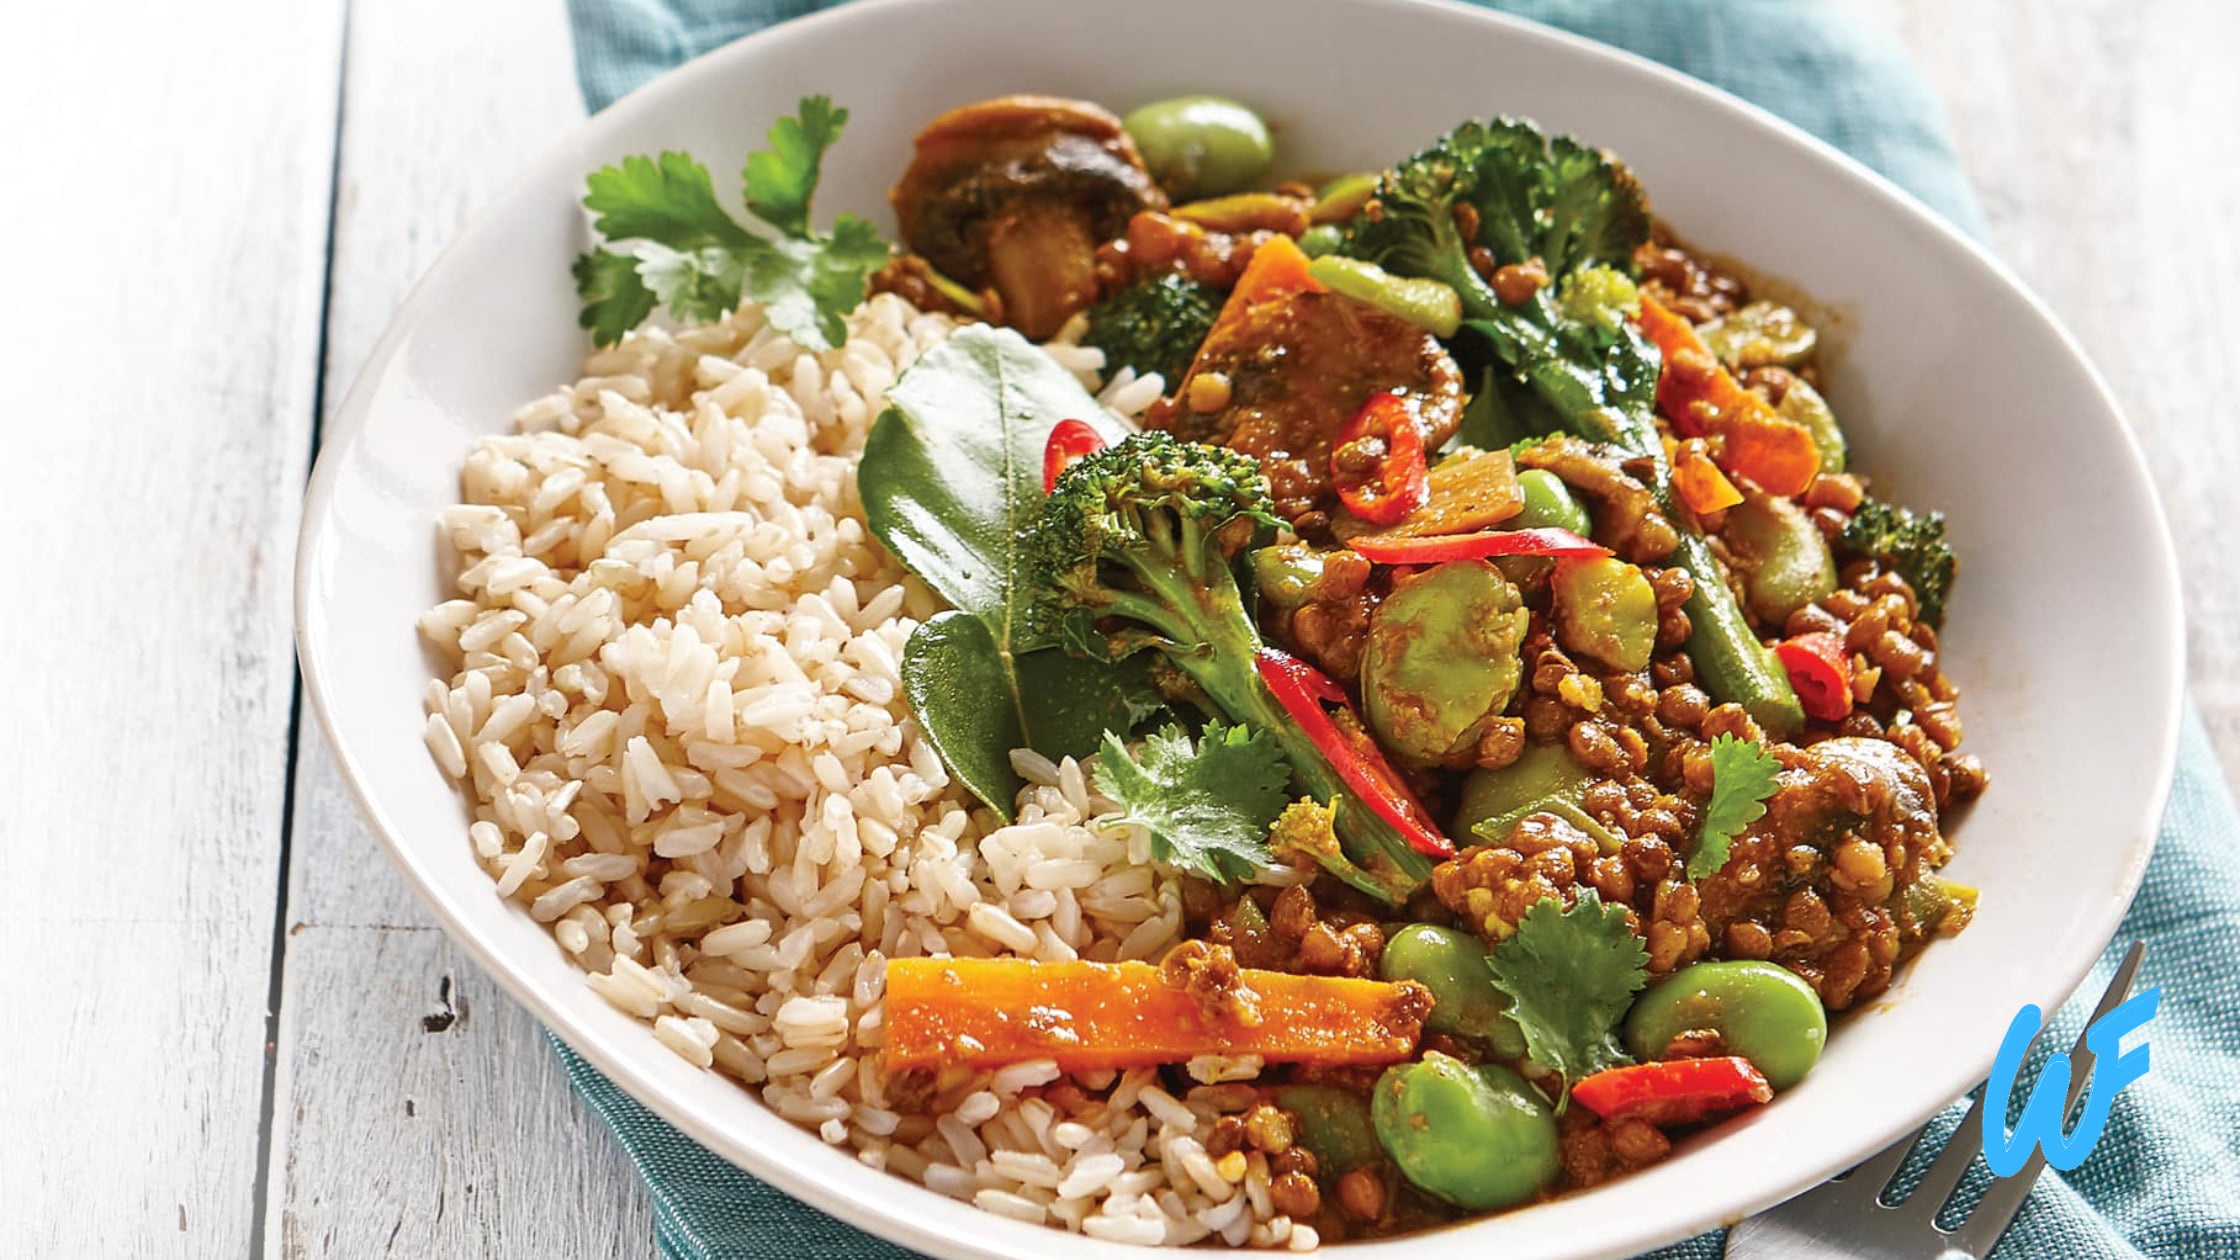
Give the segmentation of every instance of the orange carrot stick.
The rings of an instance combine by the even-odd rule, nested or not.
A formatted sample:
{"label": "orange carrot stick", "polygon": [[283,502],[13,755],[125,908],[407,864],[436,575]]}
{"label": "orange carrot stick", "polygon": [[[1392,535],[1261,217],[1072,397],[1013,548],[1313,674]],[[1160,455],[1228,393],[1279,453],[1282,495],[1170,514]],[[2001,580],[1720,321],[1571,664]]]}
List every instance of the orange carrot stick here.
{"label": "orange carrot stick", "polygon": [[1744,476],[1773,494],[1798,494],[1810,485],[1820,468],[1820,457],[1808,429],[1776,413],[1764,399],[1741,386],[1706,346],[1687,319],[1643,293],[1639,321],[1642,331],[1662,351],[1663,363],[1657,390],[1657,404],[1683,438],[1716,434],[1725,440],[1721,464],[1726,471]]}
{"label": "orange carrot stick", "polygon": [[1211,1011],[1192,994],[1165,982],[1158,967],[1145,963],[1041,962],[1025,959],[908,959],[887,963],[885,1061],[889,1071],[960,1064],[987,1068],[1048,1057],[1068,1071],[1129,1068],[1181,1062],[1200,1055],[1258,1055],[1266,1061],[1370,1066],[1403,1060],[1413,1053],[1430,1000],[1421,985],[1243,970],[1244,993]]}

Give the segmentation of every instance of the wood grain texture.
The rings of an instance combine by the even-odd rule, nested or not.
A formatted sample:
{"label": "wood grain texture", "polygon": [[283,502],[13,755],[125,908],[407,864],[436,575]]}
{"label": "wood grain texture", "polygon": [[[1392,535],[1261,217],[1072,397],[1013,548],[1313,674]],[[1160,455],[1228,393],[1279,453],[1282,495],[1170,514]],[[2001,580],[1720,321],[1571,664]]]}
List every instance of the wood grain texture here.
{"label": "wood grain texture", "polygon": [[289,580],[314,395],[340,40],[340,0],[242,0],[221,10],[153,2],[11,8],[0,96],[0,162],[10,186],[0,205],[9,292],[0,317],[13,383],[4,416],[10,457],[0,528],[9,562],[8,720],[0,725],[9,796],[0,818],[11,892],[0,1101],[0,1256],[242,1255],[253,1233],[272,933],[293,694]]}
{"label": "wood grain texture", "polygon": [[[653,1231],[643,1190],[619,1150],[574,1099],[539,1026],[443,938],[382,857],[335,770],[315,724],[305,722],[297,776],[269,1210],[266,1255],[291,1257],[648,1255]],[[551,0],[386,0],[352,5],[340,156],[325,399],[337,407],[359,365],[407,290],[472,213],[580,116],[561,6]]]}
{"label": "wood grain texture", "polygon": [[2144,447],[2179,547],[2188,615],[2190,676],[2229,782],[2240,779],[2240,454],[2240,348],[2220,307],[2240,274],[2240,172],[2240,81],[2225,58],[2207,53],[2240,40],[2240,8],[2220,0],[2073,0],[2057,5],[2009,5],[1980,0],[1844,0],[1849,7],[1897,33],[1946,102],[1964,159],[1984,206],[1994,248],[2049,302],[2108,376]]}
{"label": "wood grain texture", "polygon": [[[537,1028],[435,930],[380,857],[311,728],[291,759],[287,575],[318,386],[334,403],[404,292],[471,212],[580,115],[557,0],[367,0],[351,7],[345,82],[342,0],[230,0],[224,6],[120,5],[44,5],[9,15],[10,74],[0,77],[0,159],[50,193],[0,199],[0,237],[15,242],[0,329],[21,381],[6,418],[18,472],[0,506],[10,557],[94,556],[16,595],[33,613],[101,616],[101,635],[37,633],[9,639],[16,719],[0,727],[0,761],[13,775],[0,840],[19,874],[16,947],[0,996],[25,1018],[0,1035],[0,1134],[0,1256],[241,1256],[261,1235],[266,1256],[652,1256],[645,1188],[567,1090]],[[2240,81],[2216,53],[2240,42],[2240,9],[2220,0],[2082,0],[2028,7],[1973,0],[1833,0],[1898,35],[1945,99],[1999,251],[2062,315],[2101,364],[2139,429],[2185,558],[2193,681],[2229,774],[2240,768],[2240,546],[2230,506],[2240,477],[2240,354],[2218,317],[2222,286],[2240,273]],[[286,915],[269,1161],[257,1165],[275,915]],[[285,907],[277,877],[291,764],[295,804]],[[99,868],[130,873],[90,908],[72,894]],[[339,107],[342,168],[330,208]]]}

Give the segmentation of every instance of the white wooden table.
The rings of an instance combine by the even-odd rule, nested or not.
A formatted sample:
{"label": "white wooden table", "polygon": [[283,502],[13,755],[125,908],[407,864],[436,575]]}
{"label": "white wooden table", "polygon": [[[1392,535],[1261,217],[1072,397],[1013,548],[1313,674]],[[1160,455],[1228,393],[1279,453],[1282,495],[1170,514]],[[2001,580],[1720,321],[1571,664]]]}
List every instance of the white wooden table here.
{"label": "white wooden table", "polygon": [[[297,511],[319,427],[402,294],[469,213],[579,117],[560,0],[239,0],[201,5],[128,0],[110,5],[41,4],[10,13],[0,96],[0,238],[10,242],[0,328],[11,466],[0,518],[12,586],[4,632],[13,712],[0,727],[0,847],[10,876],[0,1040],[0,1256],[650,1256],[651,1211],[621,1155],[572,1099],[537,1027],[446,943],[379,858],[300,705],[287,612]],[[1986,0],[1839,0],[1904,39],[1946,97],[2000,250],[2071,322],[2131,408],[2186,555],[2194,686],[2229,772],[2240,768],[2240,537],[2230,515],[2240,477],[2240,367],[2227,301],[2240,259],[2240,78],[2205,51],[2240,46],[2240,8],[2220,0],[2077,0],[2025,7]]]}

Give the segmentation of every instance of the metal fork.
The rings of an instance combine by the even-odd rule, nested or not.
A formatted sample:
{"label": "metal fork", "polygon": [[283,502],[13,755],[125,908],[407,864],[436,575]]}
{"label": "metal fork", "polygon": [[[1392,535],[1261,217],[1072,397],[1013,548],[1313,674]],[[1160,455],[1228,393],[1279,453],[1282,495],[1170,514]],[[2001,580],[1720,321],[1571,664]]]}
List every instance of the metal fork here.
{"label": "metal fork", "polygon": [[[1746,1220],[1730,1230],[1724,1254],[1730,1260],[1984,1260],[2014,1220],[2046,1162],[2038,1150],[2014,1176],[1993,1182],[1965,1219],[1949,1230],[1938,1223],[1939,1215],[1980,1151],[1985,1100],[1974,1104],[1909,1196],[1891,1203],[1892,1182],[1929,1126],[1925,1125],[1838,1178]],[[2133,944],[2087,1024],[2086,1030],[2125,1000],[2143,957],[2143,944]],[[2082,1032],[2070,1053],[2071,1075],[2064,1115],[2072,1111],[2086,1088],[2094,1060]]]}

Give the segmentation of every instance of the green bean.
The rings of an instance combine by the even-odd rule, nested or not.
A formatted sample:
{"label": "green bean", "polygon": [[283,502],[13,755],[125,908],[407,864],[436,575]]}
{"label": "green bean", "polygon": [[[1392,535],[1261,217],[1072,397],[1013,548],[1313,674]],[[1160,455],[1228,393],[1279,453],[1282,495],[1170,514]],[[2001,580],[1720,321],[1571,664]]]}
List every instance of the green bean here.
{"label": "green bean", "polygon": [[1552,576],[1556,636],[1561,646],[1617,670],[1638,671],[1648,667],[1654,649],[1659,617],[1654,590],[1638,567],[1613,557],[1558,561]]}
{"label": "green bean", "polygon": [[1505,523],[1505,527],[1514,529],[1561,528],[1582,536],[1592,535],[1592,521],[1587,511],[1560,477],[1544,469],[1526,469],[1516,474],[1524,509]]}
{"label": "green bean", "polygon": [[1418,923],[1390,933],[1379,961],[1380,976],[1387,981],[1415,980],[1430,990],[1434,1004],[1425,1024],[1426,1031],[1487,1043],[1497,1058],[1514,1059],[1527,1053],[1522,1034],[1508,1014],[1509,1000],[1492,982],[1487,947],[1474,935],[1435,925]]}
{"label": "green bean", "polygon": [[1443,338],[1453,336],[1459,327],[1462,313],[1459,295],[1448,285],[1426,278],[1396,276],[1373,264],[1335,254],[1326,254],[1313,258],[1308,267],[1309,276],[1339,294],[1366,303]]}
{"label": "green bean", "polygon": [[1355,1091],[1327,1084],[1295,1084],[1279,1087],[1274,1093],[1275,1105],[1298,1117],[1297,1141],[1315,1155],[1320,1171],[1331,1178],[1358,1167],[1378,1162],[1382,1155],[1365,1096]]}
{"label": "green bean", "polygon": [[1467,1210],[1486,1211],[1513,1206],[1535,1197],[1553,1182],[1560,1169],[1558,1129],[1550,1109],[1535,1091],[1512,1071],[1490,1064],[1473,1068],[1445,1054],[1430,1051],[1422,1060],[1388,1068],[1375,1087],[1371,1109],[1377,1136],[1405,1177],[1426,1193]]}
{"label": "green bean", "polygon": [[1129,113],[1123,121],[1155,179],[1178,200],[1216,196],[1247,188],[1266,171],[1273,157],[1272,141],[1266,123],[1248,107],[1227,97],[1192,95],[1151,102]]}
{"label": "green bean", "polygon": [[1748,1058],[1778,1091],[1799,1083],[1816,1063],[1827,1036],[1826,1011],[1812,987],[1788,969],[1769,962],[1738,960],[1697,963],[1684,968],[1636,999],[1624,1027],[1625,1042],[1634,1056],[1645,1061],[1663,1057],[1673,1038],[1695,1030],[1717,1032],[1725,1052]]}
{"label": "green bean", "polygon": [[1323,186],[1310,210],[1310,221],[1318,225],[1342,223],[1353,218],[1374,194],[1381,177],[1379,172],[1361,172],[1336,178]]}

